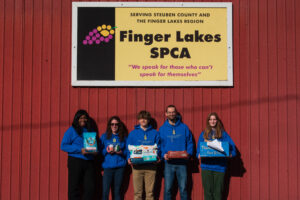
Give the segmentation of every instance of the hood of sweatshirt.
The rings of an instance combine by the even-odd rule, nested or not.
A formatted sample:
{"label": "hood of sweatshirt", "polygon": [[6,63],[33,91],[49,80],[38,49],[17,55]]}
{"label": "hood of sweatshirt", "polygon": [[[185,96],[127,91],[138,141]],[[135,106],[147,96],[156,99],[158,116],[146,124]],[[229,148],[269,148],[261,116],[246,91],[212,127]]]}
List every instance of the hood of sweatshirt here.
{"label": "hood of sweatshirt", "polygon": [[137,125],[135,125],[134,128],[136,130],[138,130],[146,132],[151,130],[154,128],[150,125],[149,124],[146,130],[143,130],[139,124]]}
{"label": "hood of sweatshirt", "polygon": [[180,125],[182,123],[181,118],[180,116],[176,116],[176,120],[175,125],[173,125],[170,124],[168,118],[164,123],[164,125],[171,127],[172,127],[176,126],[175,127]]}

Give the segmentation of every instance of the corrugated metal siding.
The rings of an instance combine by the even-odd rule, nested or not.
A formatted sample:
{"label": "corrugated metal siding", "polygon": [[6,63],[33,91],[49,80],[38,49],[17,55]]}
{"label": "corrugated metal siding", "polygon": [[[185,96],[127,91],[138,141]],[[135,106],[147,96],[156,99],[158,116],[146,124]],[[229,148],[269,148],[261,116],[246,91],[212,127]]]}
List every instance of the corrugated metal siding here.
{"label": "corrugated metal siding", "polygon": [[[206,115],[213,110],[219,113],[227,130],[235,142],[241,154],[241,158],[246,172],[241,176],[231,177],[228,199],[273,199],[300,199],[300,173],[298,172],[300,159],[300,122],[300,104],[299,100],[300,90],[300,11],[300,0],[233,0],[234,88],[72,88],[70,83],[71,67],[71,1],[61,0],[0,0],[0,146],[0,199],[28,199],[32,200],[47,199],[67,199],[67,177],[66,154],[58,149],[65,130],[70,126],[74,114],[78,108],[87,109],[92,117],[96,120],[100,133],[104,132],[106,120],[110,116],[118,114],[125,122],[130,131],[136,123],[135,116],[140,109],[148,109],[152,114],[160,127],[163,123],[165,105],[175,104],[182,115],[185,123],[190,127],[197,142],[201,130],[204,128]],[[200,173],[194,170],[192,182],[192,199],[202,200],[203,193]],[[130,181],[125,199],[132,199],[133,193],[132,183]],[[234,168],[233,173],[239,172],[239,168]],[[163,186],[159,193],[162,200]]]}

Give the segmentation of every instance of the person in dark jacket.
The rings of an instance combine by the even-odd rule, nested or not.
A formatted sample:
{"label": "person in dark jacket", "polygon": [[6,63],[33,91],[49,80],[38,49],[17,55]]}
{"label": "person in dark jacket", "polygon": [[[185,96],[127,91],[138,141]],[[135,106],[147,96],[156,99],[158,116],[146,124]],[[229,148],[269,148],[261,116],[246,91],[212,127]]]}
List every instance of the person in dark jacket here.
{"label": "person in dark jacket", "polygon": [[109,200],[109,194],[110,188],[113,181],[113,186],[114,190],[113,192],[115,200],[121,200],[120,192],[124,173],[126,165],[127,165],[126,148],[127,133],[125,128],[123,124],[118,116],[112,116],[108,121],[106,131],[101,137],[102,154],[104,158],[102,165],[104,170],[103,179],[102,187],[103,185],[103,191],[102,200]]}
{"label": "person in dark jacket", "polygon": [[[133,181],[134,191],[134,200],[142,200],[143,190],[143,186],[145,186],[146,200],[154,200],[154,187],[157,168],[156,163],[152,163],[133,165],[130,158],[129,152],[127,156],[128,159],[128,163],[132,165]],[[127,150],[129,145],[157,145],[158,151],[158,157],[160,154],[160,142],[159,133],[149,124],[151,117],[150,113],[146,111],[140,111],[137,117],[140,125],[136,125],[134,130],[130,132],[127,142]],[[157,162],[161,162],[160,161],[159,157]]]}
{"label": "person in dark jacket", "polygon": [[[204,189],[204,196],[205,200],[221,200],[224,186],[224,179],[226,168],[227,168],[228,158],[224,157],[201,157],[202,180],[202,184]],[[206,128],[201,134],[198,141],[197,151],[197,155],[200,160],[200,142],[205,142],[215,140],[222,142],[229,142],[229,152],[231,157],[236,156],[236,150],[235,145],[230,136],[226,133],[220,120],[217,114],[213,112],[208,115],[206,122]]]}
{"label": "person in dark jacket", "polygon": [[[62,140],[61,145],[61,150],[68,153],[68,200],[78,200],[82,199],[85,200],[89,200],[93,199],[95,190],[95,176],[96,176],[93,159],[96,153],[91,153],[86,151],[83,147],[83,132],[88,132],[93,131],[91,128],[91,120],[88,114],[85,110],[78,110],[75,115],[72,125],[65,133]],[[81,185],[83,185],[83,193],[81,198]]]}
{"label": "person in dark jacket", "polygon": [[180,117],[177,112],[175,105],[169,105],[166,109],[166,115],[167,119],[164,124],[160,127],[159,131],[161,139],[162,156],[165,160],[165,166],[164,175],[165,179],[164,196],[164,200],[171,200],[172,196],[172,188],[175,177],[176,176],[178,183],[180,194],[181,200],[188,200],[187,185],[187,165],[190,159],[169,159],[168,155],[168,151],[187,151],[190,158],[193,154],[194,142],[193,144],[192,134],[189,129],[187,125],[182,122]]}

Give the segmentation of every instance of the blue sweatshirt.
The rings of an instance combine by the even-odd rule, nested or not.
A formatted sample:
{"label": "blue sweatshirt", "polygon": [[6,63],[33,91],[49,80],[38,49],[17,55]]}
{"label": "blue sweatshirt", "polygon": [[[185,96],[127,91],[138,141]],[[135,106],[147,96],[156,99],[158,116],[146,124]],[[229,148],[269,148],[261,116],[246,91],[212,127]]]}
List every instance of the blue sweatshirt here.
{"label": "blue sweatshirt", "polygon": [[[201,169],[203,170],[207,170],[219,172],[225,172],[227,167],[228,162],[228,158],[224,157],[215,157],[217,158],[211,157],[204,157],[206,158],[201,158]],[[230,136],[224,131],[222,131],[222,137],[217,141],[224,142],[228,142],[229,144],[229,151],[232,157],[236,156],[236,150],[235,145]],[[204,136],[203,138],[204,132],[202,132],[199,138],[197,148],[197,159],[200,153],[200,142],[204,142]]]}
{"label": "blue sweatshirt", "polygon": [[[178,116],[177,120],[174,126],[170,124],[168,120],[166,120],[164,124],[161,126],[159,130],[161,139],[162,158],[164,158],[164,155],[170,151],[187,151],[187,152],[191,157],[193,154],[193,149],[194,147],[192,135],[187,125],[184,124]],[[177,160],[172,160],[168,161],[169,163],[178,164],[182,164],[187,162],[187,160],[175,159]]]}
{"label": "blue sweatshirt", "polygon": [[130,133],[127,140],[127,159],[131,158],[130,157],[130,154],[128,150],[128,145],[152,145],[157,144],[158,152],[157,150],[158,157],[159,157],[161,153],[160,147],[161,149],[160,142],[159,132],[152,128],[152,127],[153,126],[149,125],[145,132],[140,126],[141,125],[136,125],[134,128],[134,130],[130,132]]}
{"label": "blue sweatshirt", "polygon": [[[104,155],[104,160],[102,164],[102,167],[105,169],[110,168],[114,168],[125,167],[127,163],[126,156],[126,138],[122,141],[121,142],[118,134],[114,135],[113,133],[110,139],[107,139],[107,134],[105,133],[100,137],[101,145],[102,149],[101,150],[103,157]],[[115,146],[115,145],[119,145],[122,152],[123,153],[119,154],[115,153],[111,154],[107,152],[107,147],[111,144]]]}
{"label": "blue sweatshirt", "polygon": [[[93,160],[94,158],[95,157],[91,154],[82,155],[81,150],[83,147],[83,137],[79,135],[78,134],[72,125],[65,133],[62,140],[61,145],[61,150],[67,152],[69,156],[70,156],[86,160]],[[83,130],[86,131],[85,127]]]}

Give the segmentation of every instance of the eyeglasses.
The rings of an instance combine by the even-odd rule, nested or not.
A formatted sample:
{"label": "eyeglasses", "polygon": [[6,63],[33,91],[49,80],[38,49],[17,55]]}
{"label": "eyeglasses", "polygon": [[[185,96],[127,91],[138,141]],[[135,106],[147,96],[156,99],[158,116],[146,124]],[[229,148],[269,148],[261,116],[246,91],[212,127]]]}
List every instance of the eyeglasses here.
{"label": "eyeglasses", "polygon": [[109,125],[114,126],[119,126],[119,123],[112,123]]}

